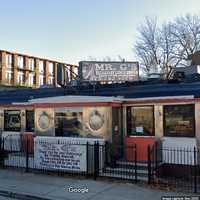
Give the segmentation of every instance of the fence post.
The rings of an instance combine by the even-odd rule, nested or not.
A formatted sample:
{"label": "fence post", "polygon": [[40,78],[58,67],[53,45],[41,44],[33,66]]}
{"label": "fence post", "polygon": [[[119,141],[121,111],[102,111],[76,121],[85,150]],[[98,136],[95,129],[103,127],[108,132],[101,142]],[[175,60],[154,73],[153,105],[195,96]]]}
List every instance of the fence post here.
{"label": "fence post", "polygon": [[26,168],[25,172],[28,172],[29,170],[29,141],[27,137],[26,138]]}
{"label": "fence post", "polygon": [[5,160],[5,140],[6,139],[2,138],[2,148],[3,152],[2,165],[3,169],[5,165],[4,166]]}
{"label": "fence post", "polygon": [[0,138],[0,152],[1,150],[0,159],[0,164],[3,168],[4,166],[5,155],[4,144],[4,138]]}
{"label": "fence post", "polygon": [[148,184],[152,183],[151,182],[151,161],[150,150],[150,146],[149,144],[147,149],[148,159]]}
{"label": "fence post", "polygon": [[197,171],[196,167],[197,163],[197,155],[196,157],[197,151],[195,147],[194,148],[194,193],[197,193]]}
{"label": "fence post", "polygon": [[97,178],[99,175],[99,165],[100,163],[99,160],[100,162],[99,158],[100,146],[98,141],[97,143]]}
{"label": "fence post", "polygon": [[135,182],[137,182],[137,147],[135,143],[134,147],[134,151],[135,163]]}
{"label": "fence post", "polygon": [[105,150],[105,163],[107,166],[108,162],[108,141],[106,141],[104,146]]}
{"label": "fence post", "polygon": [[98,176],[99,174],[99,143],[97,142],[95,142],[94,147],[94,179],[95,181]]}
{"label": "fence post", "polygon": [[155,172],[157,172],[158,168],[158,141],[156,141],[155,144]]}
{"label": "fence post", "polygon": [[87,141],[86,146],[86,160],[87,158],[86,163],[86,177],[88,177],[89,173],[89,144]]}
{"label": "fence post", "polygon": [[96,140],[93,146],[94,150],[94,170],[93,175],[95,181],[96,179],[96,150],[97,152],[96,148],[97,150],[96,145]]}

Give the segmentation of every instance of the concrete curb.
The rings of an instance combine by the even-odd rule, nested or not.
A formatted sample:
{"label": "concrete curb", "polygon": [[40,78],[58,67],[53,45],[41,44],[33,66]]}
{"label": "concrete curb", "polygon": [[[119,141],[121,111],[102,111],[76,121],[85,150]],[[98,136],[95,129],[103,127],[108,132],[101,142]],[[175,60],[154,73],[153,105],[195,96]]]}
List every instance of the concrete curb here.
{"label": "concrete curb", "polygon": [[4,190],[0,190],[0,196],[9,197],[14,199],[25,200],[52,200],[54,199],[39,197],[41,196],[37,196],[26,194],[25,194],[14,192]]}

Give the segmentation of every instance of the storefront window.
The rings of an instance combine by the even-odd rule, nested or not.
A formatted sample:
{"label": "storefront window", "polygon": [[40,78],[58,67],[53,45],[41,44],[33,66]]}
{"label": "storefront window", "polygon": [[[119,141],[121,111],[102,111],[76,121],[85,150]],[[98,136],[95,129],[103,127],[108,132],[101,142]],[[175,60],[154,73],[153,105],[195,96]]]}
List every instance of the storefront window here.
{"label": "storefront window", "polygon": [[56,135],[59,136],[76,137],[81,137],[82,135],[83,130],[82,125],[82,112],[59,112],[57,113],[56,114],[56,119],[55,123],[56,127]]}
{"label": "storefront window", "polygon": [[164,135],[167,136],[175,136],[192,137],[195,135],[194,124],[194,105],[167,105],[169,106],[164,106]]}
{"label": "storefront window", "polygon": [[153,106],[145,106],[141,107],[127,107],[127,131],[128,135],[136,135],[141,136],[145,135],[146,136],[150,136],[154,135],[154,110]]}
{"label": "storefront window", "polygon": [[21,120],[20,111],[18,110],[5,110],[4,113],[4,130],[7,131],[20,131],[21,129]]}
{"label": "storefront window", "polygon": [[26,113],[26,131],[28,131],[33,132],[34,130],[34,111],[30,110],[27,110]]}

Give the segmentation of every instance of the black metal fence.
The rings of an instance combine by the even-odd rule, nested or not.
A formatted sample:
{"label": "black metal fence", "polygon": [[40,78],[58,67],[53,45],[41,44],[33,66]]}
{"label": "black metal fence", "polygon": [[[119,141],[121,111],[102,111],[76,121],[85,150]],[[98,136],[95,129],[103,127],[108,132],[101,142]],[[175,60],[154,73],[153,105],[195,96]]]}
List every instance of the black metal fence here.
{"label": "black metal fence", "polygon": [[[1,167],[6,168],[18,168],[23,170],[26,172],[42,172],[73,175],[82,175],[88,177],[92,177],[95,179],[100,176],[118,178],[122,179],[137,180],[137,172],[136,145],[125,147],[117,147],[117,148],[112,145],[107,143],[91,142],[84,143],[84,144],[75,142],[55,141],[39,141],[39,145],[37,147],[37,143],[27,138],[9,136],[1,139],[0,150],[0,163]],[[54,148],[61,148],[64,150],[59,153]],[[83,156],[81,160],[77,159],[77,156]],[[129,156],[129,160],[125,157],[128,155]],[[39,159],[42,163],[42,164],[38,162]],[[53,151],[55,155],[51,155]],[[43,149],[40,149],[41,145]],[[72,148],[74,153],[72,154]],[[78,151],[75,149],[78,148]],[[40,151],[40,154],[37,153]],[[58,147],[56,146],[61,145]],[[44,155],[45,159],[43,157]]]}
{"label": "black metal fence", "polygon": [[[108,143],[90,142],[82,144],[74,142],[68,143],[70,142],[51,140],[54,142],[48,141],[40,141],[39,146],[31,139],[20,137],[9,137],[0,139],[0,167],[5,168],[18,168],[26,172],[47,173],[62,175],[80,175],[93,178],[95,179],[99,177],[108,177],[128,180],[132,182],[145,181],[153,185],[166,187],[184,192],[191,192],[200,193],[200,156],[199,149],[193,148],[195,149],[163,147],[157,143],[154,145],[149,145],[147,149],[143,149],[147,152],[148,157],[146,162],[139,159],[136,145],[124,146],[116,146]],[[60,148],[62,149],[61,153],[57,153],[61,151],[56,151],[55,148]],[[77,158],[83,156],[81,160]],[[51,155],[53,151],[55,155]],[[43,149],[40,149],[41,145]]]}
{"label": "black metal fence", "polygon": [[165,147],[159,146],[156,142],[156,144],[148,147],[148,166],[149,176],[148,180],[150,184],[155,184],[165,188],[183,192],[189,192],[200,193],[200,154],[199,150],[195,146],[193,149],[189,148],[181,148],[179,147],[175,148],[169,147]]}
{"label": "black metal fence", "polygon": [[[136,145],[122,146],[115,146],[107,143],[104,145],[99,146],[99,151],[101,152],[105,152],[105,154],[101,153],[97,155],[105,155],[105,157],[101,156],[99,159],[99,163],[98,176],[102,176],[116,178],[128,180],[137,182],[137,171],[138,173],[137,166],[137,149]],[[101,164],[104,163],[104,165]]]}

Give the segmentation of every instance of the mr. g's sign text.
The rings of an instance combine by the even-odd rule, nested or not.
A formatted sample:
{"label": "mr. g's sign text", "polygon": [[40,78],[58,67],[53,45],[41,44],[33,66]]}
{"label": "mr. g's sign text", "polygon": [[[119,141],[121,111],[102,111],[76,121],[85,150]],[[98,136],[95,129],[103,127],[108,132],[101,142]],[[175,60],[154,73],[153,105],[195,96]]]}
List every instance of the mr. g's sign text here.
{"label": "mr. g's sign text", "polygon": [[83,80],[92,81],[116,81],[114,82],[121,81],[137,81],[139,78],[139,66],[138,62],[103,62],[83,61],[79,63],[79,73]]}

